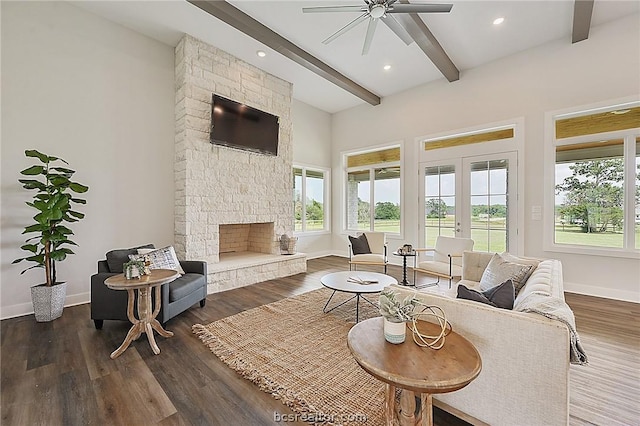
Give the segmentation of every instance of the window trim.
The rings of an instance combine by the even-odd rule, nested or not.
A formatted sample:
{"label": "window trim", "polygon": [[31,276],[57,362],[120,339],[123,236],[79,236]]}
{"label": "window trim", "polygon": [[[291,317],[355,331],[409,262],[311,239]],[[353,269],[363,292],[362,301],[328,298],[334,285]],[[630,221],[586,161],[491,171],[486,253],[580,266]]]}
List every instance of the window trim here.
{"label": "window trim", "polygon": [[[633,179],[629,180],[635,168],[635,137],[640,135],[640,127],[593,134],[556,139],[556,120],[608,111],[613,111],[640,105],[640,100],[636,98],[626,98],[615,101],[611,101],[590,105],[574,107],[561,110],[545,112],[544,177],[543,239],[543,251],[621,258],[629,258],[640,259],[640,247],[630,248],[628,244],[634,236],[634,232],[625,230],[629,223],[635,224],[635,209],[628,209],[626,203],[630,203],[627,195],[632,194],[631,199],[635,199],[635,173]],[[631,181],[633,185],[625,185],[625,204],[624,208],[625,228],[623,237],[625,246],[621,248],[567,244],[559,244],[555,242],[555,199],[556,147],[593,141],[594,138],[610,139],[625,138],[624,147],[625,183]],[[629,166],[633,159],[633,168]],[[628,222],[630,216],[633,221]],[[629,142],[632,138],[634,143]]]}
{"label": "window trim", "polygon": [[331,234],[331,169],[326,167],[319,166],[295,162],[292,166],[292,176],[294,169],[302,169],[302,181],[301,196],[304,201],[306,194],[306,171],[309,170],[323,173],[323,200],[324,228],[321,230],[306,230],[306,203],[302,203],[302,216],[303,230],[299,231],[295,231],[295,207],[294,210],[294,227],[294,236],[307,236]]}
{"label": "window trim", "polygon": [[[392,167],[400,167],[400,228],[399,232],[385,232],[388,237],[401,239],[404,238],[404,222],[405,214],[404,181],[405,177],[404,156],[404,144],[402,140],[361,149],[355,149],[341,152],[342,162],[342,176],[343,180],[342,189],[343,194],[341,198],[342,204],[341,213],[342,223],[342,235],[349,235],[355,232],[367,232],[362,230],[348,228],[347,211],[347,207],[348,203],[347,198],[348,193],[347,189],[348,177],[349,172],[369,170],[371,176],[373,170],[377,168]],[[380,151],[394,148],[399,148],[400,152],[400,157],[399,161],[386,162],[370,164],[363,166],[347,167],[348,161],[348,157],[371,152]],[[370,209],[370,230],[373,229],[375,209]],[[374,185],[370,184],[370,202],[375,197],[374,192]]]}

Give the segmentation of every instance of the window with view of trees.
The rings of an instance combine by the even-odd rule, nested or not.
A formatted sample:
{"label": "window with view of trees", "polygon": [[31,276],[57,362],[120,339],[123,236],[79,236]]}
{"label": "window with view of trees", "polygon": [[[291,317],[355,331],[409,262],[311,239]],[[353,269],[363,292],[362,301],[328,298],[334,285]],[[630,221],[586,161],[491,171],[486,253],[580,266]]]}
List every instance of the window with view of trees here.
{"label": "window with view of trees", "polygon": [[326,185],[328,170],[312,169],[304,167],[293,167],[294,188],[294,230],[297,232],[306,232],[323,231],[328,230],[328,221],[324,219],[328,217],[326,197],[327,193],[327,185]]}
{"label": "window with view of trees", "polygon": [[[554,243],[559,244],[580,245],[593,247],[638,250],[640,246],[640,192],[639,177],[640,130],[631,128],[639,123],[640,107],[622,110],[610,111],[577,118],[584,121],[578,121],[574,118],[567,119],[575,127],[592,117],[592,125],[581,134],[568,133],[567,138],[557,138],[556,143],[554,231]],[[611,130],[598,136],[594,136],[598,129]],[[562,134],[563,128],[557,124],[556,134]],[[566,130],[573,133],[577,130]]]}
{"label": "window with view of trees", "polygon": [[395,147],[371,152],[350,155],[346,157],[347,167],[346,186],[346,218],[347,230],[357,230],[364,231],[368,230],[392,233],[400,233],[400,220],[401,216],[400,199],[401,190],[400,147]]}

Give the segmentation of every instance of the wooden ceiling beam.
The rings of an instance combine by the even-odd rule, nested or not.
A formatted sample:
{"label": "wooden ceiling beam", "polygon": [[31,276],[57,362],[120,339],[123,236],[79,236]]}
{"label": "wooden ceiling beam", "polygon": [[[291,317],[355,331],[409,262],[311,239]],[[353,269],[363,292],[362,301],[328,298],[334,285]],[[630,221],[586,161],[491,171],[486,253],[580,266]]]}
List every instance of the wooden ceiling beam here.
{"label": "wooden ceiling beam", "polygon": [[[444,76],[451,82],[459,80],[459,71],[435,37],[417,13],[410,13],[408,14],[399,14],[393,15],[398,19],[420,48]],[[409,4],[409,0],[399,0],[404,4]]]}
{"label": "wooden ceiling beam", "polygon": [[588,38],[589,34],[594,3],[594,0],[575,0],[574,3],[573,28],[572,33],[572,43],[576,43]]}
{"label": "wooden ceiling beam", "polygon": [[355,82],[320,60],[278,34],[261,23],[225,1],[213,0],[187,0],[188,2],[267,46],[352,94],[374,106],[380,104],[380,97]]}

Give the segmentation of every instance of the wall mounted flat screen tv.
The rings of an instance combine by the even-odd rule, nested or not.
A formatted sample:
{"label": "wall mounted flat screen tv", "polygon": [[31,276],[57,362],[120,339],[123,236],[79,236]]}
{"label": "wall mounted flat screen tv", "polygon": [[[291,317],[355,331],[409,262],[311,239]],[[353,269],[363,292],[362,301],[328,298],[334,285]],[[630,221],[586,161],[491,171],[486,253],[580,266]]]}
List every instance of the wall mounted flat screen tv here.
{"label": "wall mounted flat screen tv", "polygon": [[212,103],[212,112],[210,138],[210,143],[237,149],[251,151],[268,155],[277,156],[278,150],[279,118],[276,116],[215,94],[213,94]]}

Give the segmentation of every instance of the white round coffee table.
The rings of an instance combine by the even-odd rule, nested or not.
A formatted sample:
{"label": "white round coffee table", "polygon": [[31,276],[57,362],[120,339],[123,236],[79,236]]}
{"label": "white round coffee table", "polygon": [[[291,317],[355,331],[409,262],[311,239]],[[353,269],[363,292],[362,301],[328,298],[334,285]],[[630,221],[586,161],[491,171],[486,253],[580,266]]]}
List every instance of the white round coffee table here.
{"label": "white round coffee table", "polygon": [[[321,283],[326,287],[333,290],[333,292],[323,308],[323,313],[328,313],[350,301],[356,298],[356,323],[359,322],[359,302],[361,298],[377,308],[378,306],[363,296],[365,294],[380,293],[386,286],[397,284],[397,280],[390,276],[380,273],[361,271],[343,271],[324,275],[321,279]],[[333,297],[337,291],[341,292],[352,293],[354,296],[327,310],[329,304]]]}

